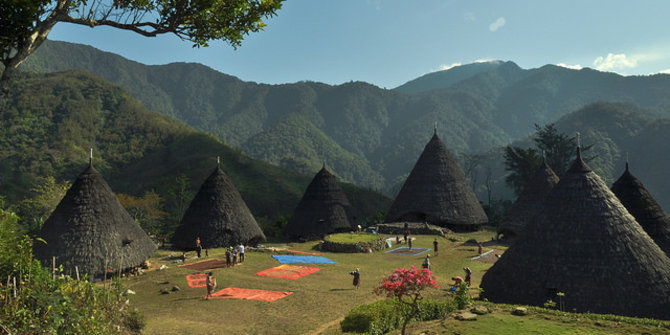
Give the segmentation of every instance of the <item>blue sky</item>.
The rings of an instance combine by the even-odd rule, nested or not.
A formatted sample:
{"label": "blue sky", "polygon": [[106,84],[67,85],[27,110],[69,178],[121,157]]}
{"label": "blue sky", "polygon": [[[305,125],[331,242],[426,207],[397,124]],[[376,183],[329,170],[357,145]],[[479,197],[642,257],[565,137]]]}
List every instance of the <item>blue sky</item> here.
{"label": "blue sky", "polygon": [[628,75],[644,75],[662,72],[670,73],[670,1],[614,1],[468,0],[452,1],[422,0],[418,1],[374,0],[287,0],[277,16],[269,20],[265,31],[249,35],[237,50],[222,42],[214,42],[207,48],[192,48],[190,43],[169,35],[153,38],[146,38],[133,33],[105,27],[90,28],[64,23],[57,24],[48,38],[85,44],[146,64],[165,64],[173,62],[198,62],[246,81],[275,84],[306,80],[337,84],[350,81],[365,81],[381,87],[393,88],[424,74],[457,65],[486,60],[511,60],[523,68],[535,68],[547,64],[559,64],[572,67],[587,67]]}

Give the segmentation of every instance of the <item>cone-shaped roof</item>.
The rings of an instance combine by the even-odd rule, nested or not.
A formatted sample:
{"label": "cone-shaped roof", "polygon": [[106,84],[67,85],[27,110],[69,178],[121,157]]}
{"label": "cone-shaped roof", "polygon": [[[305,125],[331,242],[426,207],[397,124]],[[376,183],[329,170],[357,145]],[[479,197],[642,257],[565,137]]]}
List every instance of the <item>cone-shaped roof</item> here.
{"label": "cone-shaped roof", "polygon": [[81,173],[51,215],[45,222],[39,234],[48,244],[36,242],[34,249],[35,257],[50,267],[52,263],[52,257],[56,256],[56,266],[63,265],[66,272],[74,274],[76,265],[81,274],[87,273],[93,276],[105,273],[105,264],[116,271],[121,267],[125,269],[138,266],[144,261],[151,257],[156,248],[153,242],[122,206],[117,198],[103,178],[90,163],[88,168]]}
{"label": "cone-shaped roof", "polygon": [[562,292],[566,295],[562,298],[566,310],[571,310],[665,319],[670,319],[670,260],[651,239],[599,177],[583,161],[578,150],[578,158],[547,196],[541,209],[528,224],[526,232],[483,277],[481,285],[484,297],[494,302],[541,305],[549,299],[557,301],[556,292]]}
{"label": "cone-shaped roof", "polygon": [[630,173],[628,163],[626,163],[626,170],[622,175],[612,186],[612,190],[622,203],[647,233],[666,254],[670,256],[670,219],[664,212],[660,206],[637,178]]}
{"label": "cone-shaped roof", "polygon": [[240,194],[226,173],[218,166],[204,182],[185,213],[173,236],[172,242],[175,247],[188,250],[196,248],[196,240],[199,236],[203,247],[210,248],[233,246],[239,243],[252,244],[266,240],[266,238]]}
{"label": "cone-shaped roof", "polygon": [[303,240],[317,238],[321,238],[326,235],[335,232],[350,231],[358,222],[357,214],[355,209],[350,203],[343,191],[337,183],[335,178],[324,166],[315,176],[307,188],[301,200],[287,224],[284,230],[284,235],[290,238]]}
{"label": "cone-shaped roof", "polygon": [[482,225],[487,223],[488,219],[475,194],[468,184],[465,175],[445,145],[435,133],[431,140],[429,141],[392,205],[386,218],[385,222],[416,221],[426,221],[437,225],[449,227],[454,230],[477,230]]}
{"label": "cone-shaped roof", "polygon": [[558,183],[559,178],[543,159],[543,162],[525,186],[524,188],[498,229],[498,233],[502,233],[507,237],[514,237],[519,236],[523,233],[528,222],[533,215],[541,206],[544,199],[551,189]]}

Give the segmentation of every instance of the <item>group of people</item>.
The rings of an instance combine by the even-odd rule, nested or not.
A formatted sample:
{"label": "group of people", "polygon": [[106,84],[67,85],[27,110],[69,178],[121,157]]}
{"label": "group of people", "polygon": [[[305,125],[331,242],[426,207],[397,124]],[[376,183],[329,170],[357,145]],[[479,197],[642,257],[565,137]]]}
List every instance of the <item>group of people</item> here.
{"label": "group of people", "polygon": [[226,248],[225,254],[226,258],[226,266],[228,267],[236,265],[236,264],[244,262],[245,258],[245,246],[241,243],[235,247],[230,247]]}
{"label": "group of people", "polygon": [[463,281],[469,286],[471,285],[471,276],[472,272],[470,268],[468,267],[464,267],[463,269],[465,272],[465,279],[464,281],[462,277],[458,276],[450,278],[455,282],[452,286],[451,291],[456,291],[460,286]]}

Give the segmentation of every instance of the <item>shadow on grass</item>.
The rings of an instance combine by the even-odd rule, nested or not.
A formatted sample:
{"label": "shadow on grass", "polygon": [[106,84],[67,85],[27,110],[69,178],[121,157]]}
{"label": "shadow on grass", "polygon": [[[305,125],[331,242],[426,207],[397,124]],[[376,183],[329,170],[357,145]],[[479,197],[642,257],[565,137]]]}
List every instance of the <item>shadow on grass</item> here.
{"label": "shadow on grass", "polygon": [[342,288],[335,288],[333,289],[328,290],[331,291],[352,291],[355,289],[353,288],[346,288],[348,289]]}

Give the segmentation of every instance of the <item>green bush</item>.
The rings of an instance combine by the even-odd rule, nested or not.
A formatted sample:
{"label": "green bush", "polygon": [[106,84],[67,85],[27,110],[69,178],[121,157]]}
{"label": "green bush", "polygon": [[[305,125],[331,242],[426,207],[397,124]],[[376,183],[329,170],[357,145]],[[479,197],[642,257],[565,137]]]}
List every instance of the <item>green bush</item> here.
{"label": "green bush", "polygon": [[[399,308],[409,308],[409,306],[399,304],[393,299],[384,299],[371,304],[356,307],[349,312],[341,323],[342,332],[356,332],[374,334],[384,334],[401,326],[402,321],[398,316],[399,314],[395,311]],[[432,300],[426,299],[419,302],[419,314],[413,319],[421,321],[440,319],[444,317],[455,309],[454,303],[450,300]]]}

